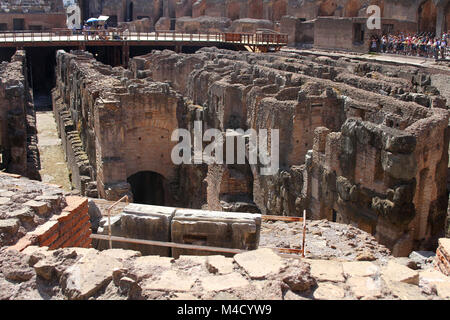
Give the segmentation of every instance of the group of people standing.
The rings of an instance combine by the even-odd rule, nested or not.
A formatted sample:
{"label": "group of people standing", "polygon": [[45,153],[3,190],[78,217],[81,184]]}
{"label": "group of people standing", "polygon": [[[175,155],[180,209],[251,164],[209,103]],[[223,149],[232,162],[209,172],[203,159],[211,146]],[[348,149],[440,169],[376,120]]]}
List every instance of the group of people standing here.
{"label": "group of people standing", "polygon": [[450,32],[444,32],[441,37],[436,37],[435,34],[429,33],[412,34],[408,33],[388,34],[384,35],[380,38],[376,36],[372,36],[370,43],[370,51],[373,52],[399,54],[410,56],[417,56],[438,59],[443,59],[450,58]]}
{"label": "group of people standing", "polygon": [[79,32],[85,36],[85,40],[107,40],[111,39],[116,40],[126,39],[129,33],[128,29],[112,28],[108,27],[107,23],[101,24],[94,25],[92,24],[84,24]]}

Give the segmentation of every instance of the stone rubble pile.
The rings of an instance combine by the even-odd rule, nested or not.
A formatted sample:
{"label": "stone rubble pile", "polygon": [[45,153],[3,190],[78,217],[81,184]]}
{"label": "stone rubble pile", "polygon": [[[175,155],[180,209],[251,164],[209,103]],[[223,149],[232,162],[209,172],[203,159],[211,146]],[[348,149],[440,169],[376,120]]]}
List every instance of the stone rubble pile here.
{"label": "stone rubble pile", "polygon": [[140,252],[117,249],[98,251],[94,249],[70,248],[48,251],[47,248],[29,247],[20,253],[2,248],[0,252],[0,299],[96,299],[100,300],[145,299],[184,299],[188,300],[205,299],[227,299],[236,300],[259,299],[293,300],[316,299],[372,299],[431,300],[450,299],[450,278],[431,268],[414,270],[406,266],[399,260],[392,257],[384,263],[377,261],[351,261],[343,262],[330,260],[292,259],[282,258],[269,249],[261,249],[240,254],[228,258],[221,256],[181,256],[177,259],[157,256],[141,256]]}
{"label": "stone rubble pile", "polygon": [[43,224],[51,218],[55,214],[59,214],[66,203],[64,192],[57,186],[47,184],[22,178],[18,179],[5,174],[0,174],[0,246],[13,245],[21,238],[38,226]]}

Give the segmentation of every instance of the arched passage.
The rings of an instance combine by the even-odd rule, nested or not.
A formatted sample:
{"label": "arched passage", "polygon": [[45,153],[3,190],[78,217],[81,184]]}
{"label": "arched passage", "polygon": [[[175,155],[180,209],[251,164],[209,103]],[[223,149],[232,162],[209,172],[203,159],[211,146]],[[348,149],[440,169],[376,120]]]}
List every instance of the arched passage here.
{"label": "arched passage", "polygon": [[418,11],[418,26],[419,32],[429,32],[433,33],[437,30],[436,29],[437,9],[435,5],[432,0],[429,0],[425,1],[419,6]]}
{"label": "arched passage", "polygon": [[349,0],[345,6],[344,16],[347,17],[358,17],[359,11],[361,8],[361,4],[359,0]]}
{"label": "arched passage", "polygon": [[450,1],[449,1],[446,7],[444,13],[445,11],[445,22],[444,31],[450,31]]}
{"label": "arched passage", "polygon": [[337,8],[337,4],[336,0],[325,0],[320,3],[319,8],[318,15],[321,16],[333,16]]}
{"label": "arched passage", "polygon": [[127,21],[133,21],[134,15],[134,4],[131,0],[129,4],[128,3],[127,14],[128,12],[127,17]]}
{"label": "arched passage", "polygon": [[167,193],[168,192],[167,187],[166,179],[161,175],[155,172],[149,171],[142,171],[130,176],[127,180],[131,186],[131,190],[133,194],[134,202],[136,203],[152,205],[157,205],[162,206],[167,205],[168,200]]}

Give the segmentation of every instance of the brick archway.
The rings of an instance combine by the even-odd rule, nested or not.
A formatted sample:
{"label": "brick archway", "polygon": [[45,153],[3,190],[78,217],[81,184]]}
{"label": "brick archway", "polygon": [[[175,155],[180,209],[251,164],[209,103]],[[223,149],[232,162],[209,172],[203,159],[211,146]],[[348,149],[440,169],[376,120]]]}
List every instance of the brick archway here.
{"label": "brick archway", "polygon": [[320,4],[318,14],[320,16],[333,16],[337,8],[337,1],[335,0],[323,0]]}
{"label": "brick archway", "polygon": [[418,25],[418,32],[430,32],[434,33],[436,30],[437,8],[433,0],[424,0],[420,5],[417,12],[418,18],[417,17]]}
{"label": "brick archway", "polygon": [[449,30],[450,32],[450,1],[449,1],[446,6],[445,9],[445,23],[444,30],[448,32]]}
{"label": "brick archway", "polygon": [[137,173],[130,176],[127,180],[131,187],[131,191],[133,195],[133,199],[135,203],[145,204],[152,205],[158,205],[163,206],[168,204],[169,200],[167,181],[163,176],[155,172],[149,171],[142,171]]}
{"label": "brick archway", "polygon": [[349,0],[345,6],[345,10],[344,13],[345,17],[358,17],[360,9],[361,9],[361,2],[358,0]]}

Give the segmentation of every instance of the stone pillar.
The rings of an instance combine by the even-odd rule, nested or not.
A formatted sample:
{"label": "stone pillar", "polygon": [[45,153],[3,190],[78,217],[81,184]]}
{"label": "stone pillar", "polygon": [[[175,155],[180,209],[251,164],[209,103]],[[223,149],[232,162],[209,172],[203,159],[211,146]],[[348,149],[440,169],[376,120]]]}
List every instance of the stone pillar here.
{"label": "stone pillar", "polygon": [[122,48],[122,66],[126,68],[128,67],[129,60],[130,48],[128,44],[125,44]]}
{"label": "stone pillar", "polygon": [[439,37],[441,36],[444,31],[445,19],[445,9],[448,2],[448,0],[443,0],[445,1],[439,1],[436,5],[437,12],[436,29],[436,36]]}
{"label": "stone pillar", "polygon": [[163,0],[163,16],[166,17],[171,18],[175,18],[175,10],[176,2],[172,0]]}
{"label": "stone pillar", "polygon": [[122,121],[123,116],[122,111],[122,106],[119,100],[112,100],[112,96],[109,100],[105,99],[95,104],[94,111],[96,144],[97,186],[100,197],[111,201],[115,201],[121,198],[122,196],[127,195],[132,199],[131,188],[127,181],[127,177],[126,164],[124,160],[125,140],[125,128]]}

